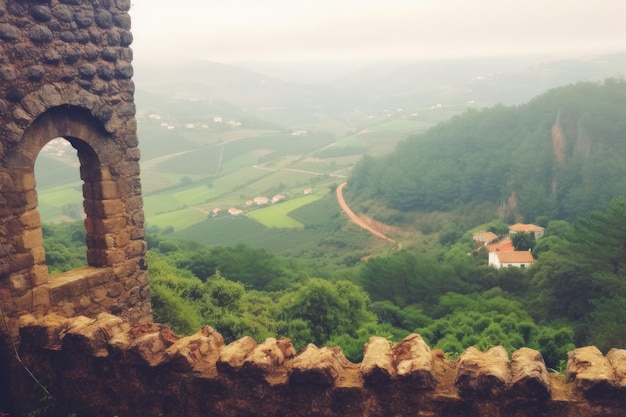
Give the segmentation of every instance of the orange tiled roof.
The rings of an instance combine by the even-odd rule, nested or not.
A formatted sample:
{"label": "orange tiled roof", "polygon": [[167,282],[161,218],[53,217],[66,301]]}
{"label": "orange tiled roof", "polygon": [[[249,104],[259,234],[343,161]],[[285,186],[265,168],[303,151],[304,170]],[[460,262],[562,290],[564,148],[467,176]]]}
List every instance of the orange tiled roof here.
{"label": "orange tiled roof", "polygon": [[544,230],[544,228],[533,224],[524,224],[518,223],[511,226],[509,226],[509,230],[513,232],[519,232],[528,233],[542,231]]}
{"label": "orange tiled roof", "polygon": [[497,256],[501,264],[524,263],[533,263],[534,259],[530,251],[510,251],[508,252],[498,252],[496,256]]}
{"label": "orange tiled roof", "polygon": [[473,237],[474,240],[480,242],[486,242],[488,243],[493,241],[497,239],[498,237],[495,233],[488,231],[481,231],[474,234]]}
{"label": "orange tiled roof", "polygon": [[510,252],[515,251],[515,250],[514,246],[510,237],[505,237],[505,238],[498,242],[491,244],[487,246],[488,252]]}

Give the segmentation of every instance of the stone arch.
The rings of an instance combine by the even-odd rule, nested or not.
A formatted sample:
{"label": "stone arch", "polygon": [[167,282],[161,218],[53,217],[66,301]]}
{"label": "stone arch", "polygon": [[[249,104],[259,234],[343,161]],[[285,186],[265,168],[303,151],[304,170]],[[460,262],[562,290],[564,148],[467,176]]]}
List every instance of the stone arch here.
{"label": "stone arch", "polygon": [[[41,149],[51,140],[57,137],[64,137],[77,151],[80,164],[80,176],[83,181],[83,204],[86,216],[85,222],[87,234],[87,257],[88,265],[94,267],[112,266],[116,263],[112,254],[115,250],[115,239],[106,239],[102,232],[105,228],[105,212],[110,216],[124,217],[123,207],[118,200],[120,196],[117,190],[117,181],[113,180],[112,171],[123,155],[112,135],[105,130],[100,122],[94,118],[88,110],[80,107],[65,105],[49,109],[36,119],[25,132],[22,139],[7,158],[7,166],[19,183],[36,185],[29,178],[34,177],[34,166]],[[126,224],[122,221],[109,228],[108,234],[117,235],[124,232]],[[33,209],[25,204],[24,214]],[[27,187],[23,191],[27,193],[36,192]],[[40,231],[40,225],[34,223],[34,228]],[[37,214],[32,216],[35,221],[39,218]]]}
{"label": "stone arch", "polygon": [[[148,281],[145,259],[146,245],[143,239],[143,217],[141,191],[139,184],[139,156],[126,142],[107,130],[104,123],[93,115],[91,108],[65,104],[49,108],[33,120],[3,156],[0,170],[0,296],[9,306],[2,306],[10,318],[26,312],[43,314],[53,312],[69,317],[79,314],[94,316],[102,312],[108,312],[123,316],[135,322],[150,317]],[[58,137],[66,139],[77,151],[83,188],[87,253],[87,266],[54,276],[49,275],[45,259],[34,170],[36,160],[43,147],[51,140]]]}

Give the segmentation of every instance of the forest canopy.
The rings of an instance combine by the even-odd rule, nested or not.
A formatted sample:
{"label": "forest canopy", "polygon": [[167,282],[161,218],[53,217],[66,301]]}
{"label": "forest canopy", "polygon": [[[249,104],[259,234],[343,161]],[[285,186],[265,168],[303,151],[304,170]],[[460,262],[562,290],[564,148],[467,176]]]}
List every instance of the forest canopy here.
{"label": "forest canopy", "polygon": [[472,110],[434,127],[420,135],[411,137],[402,142],[392,154],[378,158],[366,157],[355,167],[347,188],[353,201],[376,200],[385,202],[389,207],[404,211],[445,211],[486,201],[504,207],[509,217],[534,222],[538,217],[571,220],[592,210],[602,208],[616,195],[626,195],[626,165],[622,162],[626,151],[626,119],[623,112],[626,107],[626,81],[612,79],[599,83],[581,83],[551,90],[526,104],[515,107],[498,106],[480,110]]}

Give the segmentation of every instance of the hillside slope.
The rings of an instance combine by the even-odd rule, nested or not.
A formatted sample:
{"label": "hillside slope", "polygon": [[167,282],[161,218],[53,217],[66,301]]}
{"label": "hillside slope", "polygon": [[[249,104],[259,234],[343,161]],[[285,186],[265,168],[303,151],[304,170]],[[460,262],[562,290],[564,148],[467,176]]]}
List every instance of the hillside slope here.
{"label": "hillside slope", "polygon": [[523,105],[516,107],[499,106],[478,111],[469,111],[401,143],[394,153],[378,159],[366,158],[358,164],[349,180],[349,190],[353,200],[381,200],[391,208],[406,211],[446,211],[486,201],[499,204],[504,215],[518,220],[533,221],[539,216],[568,219],[603,206],[615,195],[626,195],[626,165],[623,161],[626,154],[626,83],[622,80],[608,80],[602,83],[581,83],[552,90]]}

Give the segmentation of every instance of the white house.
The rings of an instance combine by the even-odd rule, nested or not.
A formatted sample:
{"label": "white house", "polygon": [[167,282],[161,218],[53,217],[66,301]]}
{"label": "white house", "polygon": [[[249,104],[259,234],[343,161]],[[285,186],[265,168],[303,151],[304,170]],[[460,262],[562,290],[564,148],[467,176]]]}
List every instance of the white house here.
{"label": "white house", "polygon": [[507,251],[501,252],[489,252],[489,265],[493,266],[498,269],[502,267],[526,267],[530,266],[534,263],[534,259],[530,251]]}

